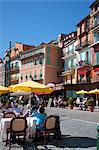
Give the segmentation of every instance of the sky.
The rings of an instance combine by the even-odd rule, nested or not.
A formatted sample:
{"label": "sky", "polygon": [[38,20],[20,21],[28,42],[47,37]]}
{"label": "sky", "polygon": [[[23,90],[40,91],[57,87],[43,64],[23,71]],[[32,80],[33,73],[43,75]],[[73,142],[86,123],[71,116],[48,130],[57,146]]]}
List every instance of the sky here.
{"label": "sky", "polygon": [[67,34],[76,30],[76,26],[80,21],[82,19],[89,14],[90,10],[89,6],[95,1],[93,0],[0,0],[0,34],[1,32],[0,41],[0,57],[2,58],[4,57],[4,53],[7,48],[9,48],[9,41],[11,41],[13,47],[16,41],[17,42],[18,42],[30,45],[34,45],[36,46],[43,42],[48,42],[57,38],[58,34],[62,33]]}

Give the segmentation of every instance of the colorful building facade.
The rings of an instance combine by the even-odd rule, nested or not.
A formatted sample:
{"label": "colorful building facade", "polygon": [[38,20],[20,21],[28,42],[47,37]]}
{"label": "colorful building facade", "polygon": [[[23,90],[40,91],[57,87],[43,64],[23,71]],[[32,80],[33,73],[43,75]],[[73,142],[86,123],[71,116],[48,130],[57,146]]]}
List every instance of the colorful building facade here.
{"label": "colorful building facade", "polygon": [[60,48],[51,44],[41,44],[41,45],[31,49],[27,51],[22,53],[20,59],[21,66],[20,69],[20,81],[18,82],[22,82],[28,80],[33,80],[44,84],[53,83],[58,83],[62,82],[62,77],[60,76],[62,67],[61,60],[61,52]]}
{"label": "colorful building facade", "polygon": [[[6,86],[8,86],[14,84],[19,83],[19,67],[20,67],[19,65],[20,55],[23,51],[27,51],[29,48],[33,48],[35,46],[31,46],[20,43],[15,43],[15,45],[13,46],[9,45],[11,46],[10,48],[6,50],[5,55],[6,65]],[[7,56],[8,58],[8,60],[6,60]]]}
{"label": "colorful building facade", "polygon": [[5,86],[5,65],[1,58],[0,59],[0,84],[1,86]]}
{"label": "colorful building facade", "polygon": [[90,6],[91,10],[90,16],[91,18],[91,35],[90,35],[92,38],[91,44],[90,46],[92,54],[92,77],[91,82],[94,83],[99,82],[99,1],[96,1]]}

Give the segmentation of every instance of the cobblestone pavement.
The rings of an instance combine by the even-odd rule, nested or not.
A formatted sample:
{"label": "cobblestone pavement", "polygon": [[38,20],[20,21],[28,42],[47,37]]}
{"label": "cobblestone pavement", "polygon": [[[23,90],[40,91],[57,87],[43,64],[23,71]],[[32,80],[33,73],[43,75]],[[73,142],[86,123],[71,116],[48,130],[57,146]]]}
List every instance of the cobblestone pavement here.
{"label": "cobblestone pavement", "polygon": [[[96,138],[97,130],[96,132],[97,123],[99,120],[99,112],[95,112],[91,113],[86,111],[75,110],[71,110],[59,108],[47,108],[46,110],[47,114],[52,114],[59,115],[60,117],[61,122],[60,123],[62,135],[62,139],[60,140],[54,141],[56,140],[52,138],[54,137],[50,137],[48,141],[48,144],[46,145],[43,144],[43,139],[39,139],[36,145],[33,141],[33,140],[28,141],[24,143],[24,145],[13,144],[11,150],[42,150],[46,149],[51,150],[96,150]],[[1,138],[0,140],[0,150],[8,150],[8,147],[6,147],[4,142],[1,141]]]}

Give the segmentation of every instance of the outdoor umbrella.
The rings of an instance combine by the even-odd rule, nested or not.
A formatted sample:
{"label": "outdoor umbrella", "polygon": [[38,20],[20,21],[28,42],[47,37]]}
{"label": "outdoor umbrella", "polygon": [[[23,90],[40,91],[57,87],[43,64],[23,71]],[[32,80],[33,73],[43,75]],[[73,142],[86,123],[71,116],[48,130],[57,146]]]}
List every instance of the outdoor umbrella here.
{"label": "outdoor umbrella", "polygon": [[99,89],[95,89],[90,91],[89,90],[89,94],[96,94],[96,105],[98,105],[97,94],[99,94]]}
{"label": "outdoor umbrella", "polygon": [[82,96],[82,100],[83,98],[83,94],[88,94],[88,91],[82,90],[78,91],[77,90],[76,94],[81,94]]}
{"label": "outdoor umbrella", "polygon": [[42,92],[47,93],[45,92],[50,93],[53,91],[52,88],[47,87],[46,85],[33,81],[27,81],[25,82],[24,82],[10,86],[9,88],[11,92],[15,92],[19,90],[21,91],[30,92]]}
{"label": "outdoor umbrella", "polygon": [[77,90],[76,94],[88,94],[88,91],[82,90],[78,91]]}
{"label": "outdoor umbrella", "polygon": [[[51,93],[53,91],[52,88],[50,88],[43,84],[33,81],[25,81],[27,82],[23,82],[18,84],[12,85],[9,87],[10,91],[11,92],[15,92],[19,90],[27,92],[50,92]],[[31,93],[29,97],[30,97],[30,104],[31,102]],[[30,110],[29,112],[29,118],[30,116]]]}
{"label": "outdoor umbrella", "polygon": [[9,88],[2,86],[0,86],[0,94],[4,94],[9,92]]}

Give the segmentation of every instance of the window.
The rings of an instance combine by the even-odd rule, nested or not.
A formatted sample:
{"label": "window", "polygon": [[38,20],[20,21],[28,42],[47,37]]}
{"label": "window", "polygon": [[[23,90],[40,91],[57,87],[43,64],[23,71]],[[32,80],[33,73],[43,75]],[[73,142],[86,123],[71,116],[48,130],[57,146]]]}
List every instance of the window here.
{"label": "window", "polygon": [[60,49],[58,47],[57,52],[59,56],[60,53]]}
{"label": "window", "polygon": [[80,34],[82,34],[82,26],[80,26]]}
{"label": "window", "polygon": [[58,57],[57,59],[57,66],[61,65],[60,64],[60,61]]}
{"label": "window", "polygon": [[50,47],[48,45],[47,49],[47,53],[50,54]]}
{"label": "window", "polygon": [[96,64],[99,65],[99,52],[96,52]]}
{"label": "window", "polygon": [[20,77],[22,81],[23,79],[23,74],[21,72],[21,77]]}
{"label": "window", "polygon": [[34,64],[37,65],[37,61],[36,58]]}
{"label": "window", "polygon": [[13,68],[13,62],[11,67]]}
{"label": "window", "polygon": [[94,33],[94,42],[95,42],[99,41],[99,33],[95,32]]}
{"label": "window", "polygon": [[26,71],[26,81],[28,78],[28,73]]}
{"label": "window", "polygon": [[37,76],[36,74],[36,71],[35,69],[34,78],[35,80]]}
{"label": "window", "polygon": [[47,56],[47,64],[50,64],[50,56]]}
{"label": "window", "polygon": [[32,72],[30,72],[30,80],[32,77]]}
{"label": "window", "polygon": [[42,79],[42,69],[40,69],[40,79]]}

